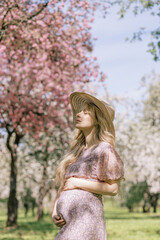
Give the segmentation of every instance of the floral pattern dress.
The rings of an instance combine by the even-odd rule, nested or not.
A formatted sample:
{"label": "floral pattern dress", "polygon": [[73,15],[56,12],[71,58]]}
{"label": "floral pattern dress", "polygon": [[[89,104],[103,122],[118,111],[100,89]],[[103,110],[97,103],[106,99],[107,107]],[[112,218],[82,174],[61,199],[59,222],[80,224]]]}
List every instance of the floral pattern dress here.
{"label": "floral pattern dress", "polygon": [[[80,189],[73,189],[71,190],[62,191],[60,196],[57,202],[57,214],[62,214],[66,222],[66,224],[61,227],[59,232],[54,240],[107,240],[107,235],[106,226],[103,208],[103,202],[102,195],[93,193]],[[75,163],[71,164],[66,168],[65,179],[72,177],[84,178],[90,181],[106,182],[109,180],[113,180],[124,179],[124,171],[123,164],[118,154],[114,148],[110,144],[106,142],[102,142],[96,145],[95,145],[90,148],[83,151],[78,158]]]}

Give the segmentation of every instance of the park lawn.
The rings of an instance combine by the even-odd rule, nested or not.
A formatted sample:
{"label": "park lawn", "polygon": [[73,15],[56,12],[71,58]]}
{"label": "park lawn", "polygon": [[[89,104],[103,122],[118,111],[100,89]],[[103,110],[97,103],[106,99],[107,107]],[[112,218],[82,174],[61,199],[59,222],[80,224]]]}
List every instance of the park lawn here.
{"label": "park lawn", "polygon": [[108,240],[160,240],[160,211],[157,212],[159,213],[141,213],[143,212],[135,213],[129,213],[127,209],[126,208],[122,208],[115,206],[115,203],[111,204],[111,202],[105,202],[104,207],[104,211],[106,222],[107,234]]}
{"label": "park lawn", "polygon": [[[105,199],[104,204],[104,211],[105,215],[108,240],[160,240],[160,212],[156,213],[157,214],[151,213],[144,214],[142,213],[128,213],[128,209],[118,207],[115,203],[110,201],[109,199]],[[35,218],[31,216],[31,212],[29,212],[28,217],[25,219],[23,210],[19,209],[18,216],[18,223],[19,227],[16,229],[5,229],[6,217],[6,211],[0,209],[0,240],[53,240],[57,234],[60,229],[54,225],[52,219],[48,214],[44,215],[44,219],[40,222],[35,221]]]}

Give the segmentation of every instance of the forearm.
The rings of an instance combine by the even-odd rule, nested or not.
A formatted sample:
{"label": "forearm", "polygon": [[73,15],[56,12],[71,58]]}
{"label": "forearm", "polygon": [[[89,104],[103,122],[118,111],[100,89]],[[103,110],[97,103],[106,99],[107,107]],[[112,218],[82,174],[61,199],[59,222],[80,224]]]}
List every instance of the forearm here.
{"label": "forearm", "polygon": [[55,211],[57,203],[60,196],[60,192],[58,191],[57,195],[54,201],[54,205],[52,206],[54,206],[53,208]]}
{"label": "forearm", "polygon": [[52,216],[57,215],[57,213],[56,208],[58,199],[56,199],[54,203],[53,212],[52,211]]}
{"label": "forearm", "polygon": [[108,184],[110,183],[102,182],[96,182],[92,181],[79,178],[77,178],[76,183],[77,187],[87,191],[99,194],[106,195],[115,196],[117,194],[118,190],[118,184],[116,183]]}

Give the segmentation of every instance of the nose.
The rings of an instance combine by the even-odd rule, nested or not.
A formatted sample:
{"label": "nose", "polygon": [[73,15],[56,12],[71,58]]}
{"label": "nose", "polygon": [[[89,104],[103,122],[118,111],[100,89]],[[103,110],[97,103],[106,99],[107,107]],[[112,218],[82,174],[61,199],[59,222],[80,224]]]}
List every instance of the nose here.
{"label": "nose", "polygon": [[76,115],[77,119],[80,115],[80,113],[83,111],[81,111],[77,113]]}

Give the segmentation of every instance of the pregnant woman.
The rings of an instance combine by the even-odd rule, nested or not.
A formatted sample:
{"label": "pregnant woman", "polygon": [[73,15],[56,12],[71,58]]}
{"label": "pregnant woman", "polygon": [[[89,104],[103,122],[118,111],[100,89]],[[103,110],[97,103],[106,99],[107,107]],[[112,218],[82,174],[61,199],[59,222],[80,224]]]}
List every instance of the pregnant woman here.
{"label": "pregnant woman", "polygon": [[73,120],[76,131],[74,138],[69,151],[63,158],[59,165],[57,167],[55,181],[60,186],[55,203],[52,215],[53,220],[56,225],[60,227],[60,230],[55,239],[56,240],[107,240],[107,234],[103,208],[103,204],[102,195],[106,195],[115,196],[118,192],[119,183],[121,179],[124,179],[124,171],[123,164],[119,156],[114,147],[115,133],[113,122],[114,118],[114,109],[107,103],[98,99],[91,95],[83,92],[73,92],[70,96],[70,102],[73,113]]}

